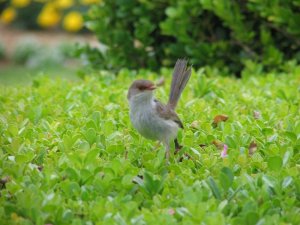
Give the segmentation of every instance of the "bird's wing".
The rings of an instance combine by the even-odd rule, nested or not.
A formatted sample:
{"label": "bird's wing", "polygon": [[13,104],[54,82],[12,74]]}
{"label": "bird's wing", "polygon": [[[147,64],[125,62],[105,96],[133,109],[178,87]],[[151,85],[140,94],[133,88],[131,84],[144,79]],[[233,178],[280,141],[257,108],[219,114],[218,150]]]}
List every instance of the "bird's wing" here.
{"label": "bird's wing", "polygon": [[166,105],[165,105],[159,101],[155,99],[155,104],[156,110],[158,114],[161,118],[163,118],[167,120],[171,120],[177,123],[180,128],[184,128],[182,123],[180,119],[174,110],[169,107]]}

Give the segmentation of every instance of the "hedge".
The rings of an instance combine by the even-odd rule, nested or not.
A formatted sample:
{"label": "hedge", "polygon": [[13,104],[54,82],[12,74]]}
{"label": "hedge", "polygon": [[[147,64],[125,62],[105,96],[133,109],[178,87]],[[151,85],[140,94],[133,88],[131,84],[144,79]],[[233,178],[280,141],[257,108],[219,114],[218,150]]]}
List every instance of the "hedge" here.
{"label": "hedge", "polygon": [[144,67],[156,70],[162,66],[172,66],[177,58],[182,57],[188,58],[194,67],[215,66],[239,75],[248,62],[261,63],[264,70],[280,69],[281,63],[285,60],[291,60],[299,61],[300,57],[300,10],[300,2],[296,0],[193,0],[186,1],[178,0],[161,0],[157,1],[147,0],[116,0],[114,1],[103,1],[99,4],[92,7],[85,19],[87,27],[96,34],[100,42],[106,46],[105,50],[92,49],[86,46],[81,48],[80,54],[86,54],[91,64],[98,67],[118,70],[123,67],[134,69]]}

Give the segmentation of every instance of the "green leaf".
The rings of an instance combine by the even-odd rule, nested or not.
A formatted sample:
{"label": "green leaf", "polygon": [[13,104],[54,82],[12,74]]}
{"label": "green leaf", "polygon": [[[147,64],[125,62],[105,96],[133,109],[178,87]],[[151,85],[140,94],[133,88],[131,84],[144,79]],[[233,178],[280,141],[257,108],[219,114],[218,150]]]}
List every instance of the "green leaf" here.
{"label": "green leaf", "polygon": [[153,197],[156,194],[160,193],[162,191],[164,183],[164,182],[163,178],[162,180],[154,179],[152,175],[150,173],[146,172],[144,174],[144,181],[143,185],[148,194]]}
{"label": "green leaf", "polygon": [[292,142],[296,142],[297,140],[297,135],[294,133],[289,131],[285,131],[287,132],[284,132],[284,135],[288,137]]}
{"label": "green leaf", "polygon": [[91,128],[89,128],[84,134],[86,140],[87,140],[90,145],[91,146],[96,140],[96,133],[95,129]]}
{"label": "green leaf", "polygon": [[268,127],[266,127],[262,129],[263,134],[265,135],[269,135],[273,134],[273,129]]}
{"label": "green leaf", "polygon": [[69,179],[72,180],[78,181],[79,180],[79,176],[78,171],[77,171],[74,169],[70,167],[68,167],[65,171],[66,174]]}
{"label": "green leaf", "polygon": [[130,174],[126,174],[122,179],[121,183],[122,183],[123,186],[128,187],[133,185],[133,181],[132,183],[134,176]]}
{"label": "green leaf", "polygon": [[286,166],[289,160],[291,154],[290,151],[286,151],[283,158],[283,164],[282,162],[284,168],[285,165]]}
{"label": "green leaf", "polygon": [[293,178],[290,176],[286,177],[285,177],[282,183],[282,188],[284,189],[288,187],[293,181]]}
{"label": "green leaf", "polygon": [[258,213],[250,211],[251,212],[248,212],[245,216],[245,221],[247,225],[251,225],[256,224],[259,219],[259,217]]}
{"label": "green leaf", "polygon": [[208,180],[209,187],[211,188],[213,194],[216,199],[221,200],[221,195],[220,190],[217,185],[213,178],[211,177],[209,177]]}
{"label": "green leaf", "polygon": [[276,184],[276,182],[273,178],[266,175],[263,175],[262,179],[267,186],[274,188]]}
{"label": "green leaf", "polygon": [[228,204],[228,200],[226,199],[224,200],[219,204],[218,209],[221,211],[223,211]]}
{"label": "green leaf", "polygon": [[272,170],[277,171],[281,169],[283,163],[282,162],[282,158],[279,156],[271,156],[273,157],[269,157],[268,162],[268,168]]}
{"label": "green leaf", "polygon": [[223,167],[219,176],[220,183],[225,191],[227,191],[231,186],[232,185],[234,176],[230,168],[226,167]]}
{"label": "green leaf", "polygon": [[89,151],[86,155],[84,159],[85,166],[86,165],[92,164],[97,161],[96,160],[96,159],[99,154],[99,151],[101,150],[97,149],[91,149],[93,150],[89,150]]}
{"label": "green leaf", "polygon": [[67,134],[63,136],[63,142],[65,150],[67,151],[71,149],[72,149],[73,146],[77,140],[77,136],[72,136]]}
{"label": "green leaf", "polygon": [[70,196],[70,197],[79,195],[79,194],[81,191],[79,184],[76,182],[64,181],[66,182],[61,183],[62,188],[65,193],[69,196]]}
{"label": "green leaf", "polygon": [[225,139],[225,143],[227,144],[229,148],[237,148],[237,146],[236,142],[233,137],[229,136],[228,135]]}

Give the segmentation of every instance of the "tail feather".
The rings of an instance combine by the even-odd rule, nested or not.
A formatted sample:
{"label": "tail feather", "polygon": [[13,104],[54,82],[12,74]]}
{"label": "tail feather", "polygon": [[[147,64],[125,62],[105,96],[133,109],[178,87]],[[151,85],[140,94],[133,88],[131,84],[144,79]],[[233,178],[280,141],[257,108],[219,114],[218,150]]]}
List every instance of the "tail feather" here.
{"label": "tail feather", "polygon": [[187,61],[183,59],[178,59],[174,68],[174,70],[172,80],[170,93],[168,105],[173,109],[175,109],[182,92],[184,89],[191,75],[191,67],[187,68]]}

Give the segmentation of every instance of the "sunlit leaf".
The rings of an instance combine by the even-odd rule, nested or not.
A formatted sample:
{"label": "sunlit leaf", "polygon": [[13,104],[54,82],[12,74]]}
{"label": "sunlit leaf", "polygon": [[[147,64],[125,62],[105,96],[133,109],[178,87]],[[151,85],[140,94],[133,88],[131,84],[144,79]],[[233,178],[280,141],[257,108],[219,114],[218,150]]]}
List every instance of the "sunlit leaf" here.
{"label": "sunlit leaf", "polygon": [[273,170],[277,171],[281,169],[282,165],[282,158],[279,156],[273,156],[269,158],[268,161],[268,167],[272,170]]}

